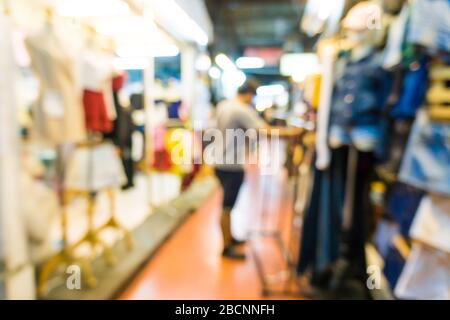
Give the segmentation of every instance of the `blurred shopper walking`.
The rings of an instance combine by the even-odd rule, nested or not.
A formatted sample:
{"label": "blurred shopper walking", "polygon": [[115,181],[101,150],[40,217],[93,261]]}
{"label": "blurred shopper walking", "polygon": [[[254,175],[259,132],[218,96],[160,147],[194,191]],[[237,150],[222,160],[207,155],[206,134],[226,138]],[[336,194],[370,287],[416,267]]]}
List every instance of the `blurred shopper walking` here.
{"label": "blurred shopper walking", "polygon": [[[256,110],[252,107],[252,101],[256,94],[257,84],[254,80],[249,80],[238,89],[236,97],[220,102],[217,107],[217,126],[222,134],[222,144],[220,152],[215,153],[220,155],[220,159],[215,159],[215,173],[223,189],[223,209],[221,217],[221,227],[223,238],[224,248],[222,254],[225,257],[240,260],[245,259],[245,254],[236,247],[245,244],[245,241],[241,241],[234,238],[231,231],[231,213],[239,194],[240,189],[244,181],[245,173],[245,166],[247,158],[246,137],[250,137],[254,135],[248,133],[249,129],[258,130],[266,130],[267,135],[271,134],[273,129],[276,129],[277,134],[281,137],[293,136],[300,133],[300,129],[294,128],[277,128],[269,126],[258,114]],[[241,133],[245,137],[238,137]]]}

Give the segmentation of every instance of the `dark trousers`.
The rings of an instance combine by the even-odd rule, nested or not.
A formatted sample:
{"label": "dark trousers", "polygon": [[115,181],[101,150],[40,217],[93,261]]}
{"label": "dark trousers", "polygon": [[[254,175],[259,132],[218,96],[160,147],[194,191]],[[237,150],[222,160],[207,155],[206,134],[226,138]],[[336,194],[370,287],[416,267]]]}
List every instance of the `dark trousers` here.
{"label": "dark trousers", "polygon": [[215,169],[215,174],[220,182],[223,189],[224,194],[223,199],[223,208],[231,210],[234,206],[236,202],[241,186],[244,180],[244,171],[230,171]]}

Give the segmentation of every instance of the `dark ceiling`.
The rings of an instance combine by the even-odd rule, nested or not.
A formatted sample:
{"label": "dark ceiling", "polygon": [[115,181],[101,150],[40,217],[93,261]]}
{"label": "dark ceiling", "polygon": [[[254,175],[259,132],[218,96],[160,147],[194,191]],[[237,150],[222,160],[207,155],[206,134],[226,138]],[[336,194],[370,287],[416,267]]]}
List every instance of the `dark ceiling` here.
{"label": "dark ceiling", "polygon": [[224,52],[235,57],[241,55],[246,47],[298,47],[301,43],[300,39],[299,24],[304,6],[305,1],[299,0],[206,0],[206,4],[214,26],[215,40],[211,50],[215,53]]}

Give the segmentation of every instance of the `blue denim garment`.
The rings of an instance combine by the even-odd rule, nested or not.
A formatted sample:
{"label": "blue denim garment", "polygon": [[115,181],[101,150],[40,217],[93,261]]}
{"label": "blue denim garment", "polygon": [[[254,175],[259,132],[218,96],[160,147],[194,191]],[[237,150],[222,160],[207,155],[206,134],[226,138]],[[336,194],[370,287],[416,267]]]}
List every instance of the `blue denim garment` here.
{"label": "blue denim garment", "polygon": [[436,50],[450,51],[450,0],[416,0],[412,6],[411,21],[408,37],[409,42],[422,45],[422,46]]}
{"label": "blue denim garment", "polygon": [[402,163],[399,176],[400,181],[426,191],[446,195],[450,195],[450,125],[447,123],[435,123],[431,122],[426,111],[422,110],[418,114],[413,127]]}
{"label": "blue denim garment", "polygon": [[411,63],[404,77],[401,94],[398,102],[392,109],[390,113],[391,117],[395,119],[403,119],[414,118],[418,109],[424,102],[428,85],[428,68],[427,64],[429,59],[426,55],[418,60]]}
{"label": "blue denim garment", "polygon": [[416,188],[397,182],[390,186],[386,195],[386,210],[389,215],[394,218],[400,229],[399,230],[402,235],[406,237],[409,235],[409,231],[417,210],[419,206],[424,193]]}
{"label": "blue denim garment", "polygon": [[380,254],[383,258],[387,257],[390,247],[392,243],[392,239],[399,233],[399,227],[395,222],[389,221],[385,219],[381,219],[378,223],[374,236],[374,242]]}
{"label": "blue denim garment", "polygon": [[345,194],[345,183],[348,148],[341,148],[332,151],[332,159],[331,166],[323,171],[315,169],[314,174],[314,182],[310,202],[305,214],[302,230],[302,236],[300,250],[300,257],[298,267],[298,272],[301,273],[312,270],[314,274],[319,274],[323,272],[333,263],[338,259],[339,253],[339,247],[341,234],[342,212]]}
{"label": "blue denim garment", "polygon": [[360,151],[370,151],[374,149],[376,144],[380,141],[381,133],[379,126],[381,121],[381,111],[386,102],[391,84],[391,78],[387,72],[381,68],[381,57],[378,53],[373,53],[368,56],[358,61],[350,61],[347,65],[344,74],[336,82],[333,94],[333,98],[330,115],[330,142],[332,146],[348,145],[353,143]]}
{"label": "blue denim garment", "polygon": [[405,261],[397,249],[392,246],[390,246],[387,254],[384,258],[385,266],[384,264],[383,272],[387,279],[391,288],[391,289],[395,287],[405,264]]}
{"label": "blue denim garment", "polygon": [[379,139],[381,134],[379,126],[373,125],[363,125],[349,129],[337,125],[333,125],[330,129],[329,138],[330,145],[332,148],[336,148],[342,145],[350,145],[352,144],[360,151],[366,152],[373,151],[376,147],[380,139]]}

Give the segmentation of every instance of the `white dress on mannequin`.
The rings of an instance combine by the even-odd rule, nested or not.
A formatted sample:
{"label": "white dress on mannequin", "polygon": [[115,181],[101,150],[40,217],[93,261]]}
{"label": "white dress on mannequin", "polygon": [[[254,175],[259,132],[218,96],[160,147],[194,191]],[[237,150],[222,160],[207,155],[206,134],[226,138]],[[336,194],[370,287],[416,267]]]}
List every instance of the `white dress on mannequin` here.
{"label": "white dress on mannequin", "polygon": [[80,99],[76,89],[73,52],[68,52],[72,46],[66,44],[64,40],[50,23],[47,23],[44,28],[34,35],[26,39],[26,44],[31,56],[32,66],[40,81],[40,92],[37,105],[34,110],[37,136],[55,144],[83,141],[86,135],[83,110]]}

